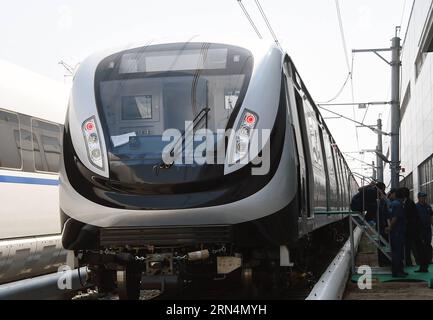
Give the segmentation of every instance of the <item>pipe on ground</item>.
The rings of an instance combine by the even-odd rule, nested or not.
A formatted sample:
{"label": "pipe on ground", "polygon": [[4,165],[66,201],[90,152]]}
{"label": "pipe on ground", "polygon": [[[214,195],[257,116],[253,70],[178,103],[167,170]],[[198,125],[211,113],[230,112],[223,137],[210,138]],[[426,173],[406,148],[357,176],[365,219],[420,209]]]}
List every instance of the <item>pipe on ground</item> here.
{"label": "pipe on ground", "polygon": [[82,284],[85,284],[87,280],[87,267],[81,267],[83,268],[59,272],[50,274],[0,285],[0,300],[53,300],[70,298],[77,291],[84,288]]}
{"label": "pipe on ground", "polygon": [[[343,247],[331,263],[313,288],[306,300],[341,300],[343,296],[348,278],[351,271],[351,254],[350,237]],[[362,232],[359,227],[355,229],[353,234],[354,238],[354,255],[356,255],[358,246],[361,238]]]}

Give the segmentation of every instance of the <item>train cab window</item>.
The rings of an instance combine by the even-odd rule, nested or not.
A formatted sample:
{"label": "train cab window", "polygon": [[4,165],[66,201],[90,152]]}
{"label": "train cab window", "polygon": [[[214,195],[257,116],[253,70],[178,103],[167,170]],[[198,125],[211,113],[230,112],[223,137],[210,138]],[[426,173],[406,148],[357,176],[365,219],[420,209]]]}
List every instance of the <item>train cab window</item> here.
{"label": "train cab window", "polygon": [[61,131],[58,125],[35,119],[32,119],[32,132],[33,148],[35,163],[35,171],[52,172],[58,172],[61,152]]}
{"label": "train cab window", "polygon": [[[142,166],[153,165],[160,161],[163,150],[169,142],[161,139],[167,129],[176,129],[180,132],[184,131],[188,121],[194,122],[194,130],[209,129],[215,133],[215,151],[224,146],[224,140],[216,134],[217,130],[226,128],[231,125],[245,94],[252,71],[253,59],[252,55],[247,49],[219,44],[199,43],[148,46],[130,50],[108,57],[99,64],[95,76],[95,86],[97,103],[101,116],[102,125],[109,137],[107,145],[111,170],[120,170],[127,165]],[[114,172],[112,176],[119,176]]]}
{"label": "train cab window", "polygon": [[22,159],[20,141],[20,136],[18,115],[14,113],[0,110],[0,146],[2,151],[0,154],[0,167],[7,168],[18,169],[22,169]]}

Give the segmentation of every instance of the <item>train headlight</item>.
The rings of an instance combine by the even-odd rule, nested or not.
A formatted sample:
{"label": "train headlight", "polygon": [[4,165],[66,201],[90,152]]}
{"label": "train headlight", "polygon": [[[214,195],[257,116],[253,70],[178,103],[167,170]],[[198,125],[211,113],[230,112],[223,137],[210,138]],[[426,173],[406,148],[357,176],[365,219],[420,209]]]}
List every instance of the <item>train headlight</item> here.
{"label": "train headlight", "polygon": [[100,169],[104,168],[103,167],[103,159],[97,125],[94,117],[92,117],[84,121],[82,128],[89,159],[91,163]]}
{"label": "train headlight", "polygon": [[240,123],[236,131],[235,142],[235,151],[232,160],[231,164],[234,164],[244,159],[248,155],[251,137],[254,129],[258,121],[258,116],[253,112],[246,109],[242,115]]}

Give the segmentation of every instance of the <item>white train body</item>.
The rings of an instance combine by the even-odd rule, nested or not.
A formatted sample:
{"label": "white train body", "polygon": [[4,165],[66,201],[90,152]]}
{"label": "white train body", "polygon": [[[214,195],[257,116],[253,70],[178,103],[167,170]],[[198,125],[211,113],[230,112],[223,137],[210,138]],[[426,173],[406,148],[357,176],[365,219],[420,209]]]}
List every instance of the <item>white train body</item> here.
{"label": "white train body", "polygon": [[58,166],[61,150],[61,138],[66,110],[68,93],[66,86],[8,62],[0,60],[0,232],[0,283],[6,282],[53,271],[58,266],[65,261],[65,255],[60,242],[61,227],[58,212],[58,187],[59,183]]}

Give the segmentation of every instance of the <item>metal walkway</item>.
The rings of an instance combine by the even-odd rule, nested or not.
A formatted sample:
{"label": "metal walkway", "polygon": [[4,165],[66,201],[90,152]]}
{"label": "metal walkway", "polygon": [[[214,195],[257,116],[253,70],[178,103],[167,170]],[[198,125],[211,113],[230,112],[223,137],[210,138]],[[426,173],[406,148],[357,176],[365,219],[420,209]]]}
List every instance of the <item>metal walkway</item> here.
{"label": "metal walkway", "polygon": [[[363,231],[364,231],[366,236],[377,249],[380,250],[391,262],[391,248],[388,240],[384,238],[380,235],[379,231],[374,228],[367,222],[362,214],[358,212],[349,212],[349,219],[350,237],[351,247],[354,248],[354,230],[353,228],[354,224],[358,227]],[[355,252],[356,251],[352,250],[351,262],[351,266],[352,274],[356,274],[355,273],[357,269],[355,261]]]}

